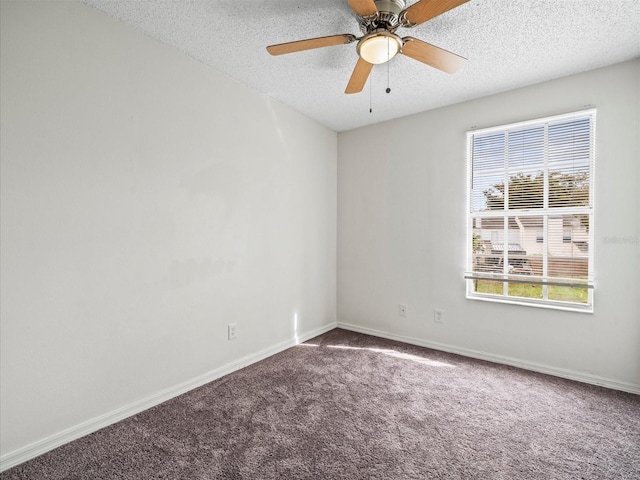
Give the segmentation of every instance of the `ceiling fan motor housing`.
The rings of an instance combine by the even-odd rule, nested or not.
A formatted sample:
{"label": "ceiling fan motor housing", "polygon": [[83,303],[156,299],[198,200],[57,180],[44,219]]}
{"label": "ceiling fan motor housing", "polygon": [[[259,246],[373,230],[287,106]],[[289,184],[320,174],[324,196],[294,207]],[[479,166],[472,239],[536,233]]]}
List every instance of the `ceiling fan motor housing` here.
{"label": "ceiling fan motor housing", "polygon": [[401,25],[400,20],[400,14],[404,9],[406,5],[405,0],[373,0],[378,10],[374,15],[359,17],[360,29],[363,34],[367,34],[377,29],[382,28],[393,31]]}

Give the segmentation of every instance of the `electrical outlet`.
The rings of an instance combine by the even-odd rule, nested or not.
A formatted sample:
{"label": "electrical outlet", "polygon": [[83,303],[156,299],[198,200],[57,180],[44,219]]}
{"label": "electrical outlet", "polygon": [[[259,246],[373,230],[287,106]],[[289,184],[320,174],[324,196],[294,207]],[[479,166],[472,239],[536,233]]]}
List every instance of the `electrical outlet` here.
{"label": "electrical outlet", "polygon": [[444,323],[443,312],[442,310],[434,310],[434,322],[437,323],[441,324]]}
{"label": "electrical outlet", "polygon": [[407,317],[407,305],[401,304],[399,306],[399,316],[403,317]]}
{"label": "electrical outlet", "polygon": [[233,323],[234,324],[228,324],[228,340],[233,340],[237,338],[237,324]]}

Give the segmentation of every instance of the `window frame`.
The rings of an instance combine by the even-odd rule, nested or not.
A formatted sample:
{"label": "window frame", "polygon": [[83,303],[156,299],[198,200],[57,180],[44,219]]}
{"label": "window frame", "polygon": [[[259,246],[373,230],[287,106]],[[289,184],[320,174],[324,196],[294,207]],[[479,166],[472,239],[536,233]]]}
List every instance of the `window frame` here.
{"label": "window frame", "polygon": [[[590,313],[593,313],[594,297],[594,197],[596,142],[596,108],[590,108],[568,113],[544,117],[486,128],[469,130],[466,134],[467,144],[467,201],[466,205],[467,239],[465,246],[467,252],[465,277],[466,287],[466,295],[468,299]],[[474,178],[474,138],[479,135],[498,133],[505,133],[505,142],[511,131],[544,125],[544,161],[542,170],[544,181],[543,207],[488,209],[474,211],[473,189],[474,179],[482,179],[482,174]],[[550,123],[590,117],[589,127],[588,192],[587,205],[561,206],[549,206],[550,194],[548,184],[552,168],[549,164],[548,153],[549,138],[546,131]],[[508,225],[512,217],[516,219],[528,217],[532,219],[538,216],[542,218],[543,227],[534,232],[534,242],[539,243],[539,237],[542,236],[543,250],[542,256],[543,274],[519,278],[511,273],[509,266],[509,252],[502,253],[501,265],[504,270],[500,273],[493,273],[485,278],[474,263],[474,255],[478,239],[474,229],[474,219],[503,219],[504,227],[498,228],[497,233],[502,232],[503,252],[511,244],[508,235],[511,229]],[[552,244],[549,238],[549,228],[550,219],[558,215],[573,216],[587,216],[588,225],[587,264],[586,279],[573,280],[571,285],[586,288],[587,296],[586,302],[568,301],[548,298],[549,285],[561,284],[561,280],[555,281],[548,272],[549,257],[548,248]],[[521,297],[509,294],[509,283],[529,283],[542,285],[542,298]],[[502,294],[477,292],[473,283],[483,279],[503,282]],[[511,184],[512,175],[520,173],[509,162],[505,156],[505,163],[501,168],[504,179]],[[566,245],[564,229],[561,225],[561,243]],[[505,186],[504,196],[509,188]],[[527,168],[522,169],[526,174]]]}

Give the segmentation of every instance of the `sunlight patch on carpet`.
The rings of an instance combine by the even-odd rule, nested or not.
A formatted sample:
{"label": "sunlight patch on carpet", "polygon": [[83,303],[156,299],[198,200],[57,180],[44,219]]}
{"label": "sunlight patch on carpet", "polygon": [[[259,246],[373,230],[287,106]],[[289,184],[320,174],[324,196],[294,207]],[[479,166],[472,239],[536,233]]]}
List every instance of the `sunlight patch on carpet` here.
{"label": "sunlight patch on carpet", "polygon": [[371,351],[372,352],[379,353],[403,360],[408,360],[429,366],[440,367],[455,368],[455,366],[447,363],[431,360],[425,358],[410,354],[388,349],[373,348],[338,345],[327,345],[328,348]]}

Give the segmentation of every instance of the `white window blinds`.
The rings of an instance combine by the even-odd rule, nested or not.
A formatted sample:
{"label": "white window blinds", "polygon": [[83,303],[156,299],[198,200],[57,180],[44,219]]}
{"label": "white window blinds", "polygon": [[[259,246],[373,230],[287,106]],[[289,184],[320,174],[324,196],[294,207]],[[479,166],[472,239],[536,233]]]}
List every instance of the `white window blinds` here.
{"label": "white window blinds", "polygon": [[469,227],[468,266],[465,277],[468,281],[467,295],[474,298],[500,299],[518,303],[554,305],[588,310],[592,309],[593,267],[593,178],[595,109],[516,124],[468,132],[470,179],[468,223]]}

